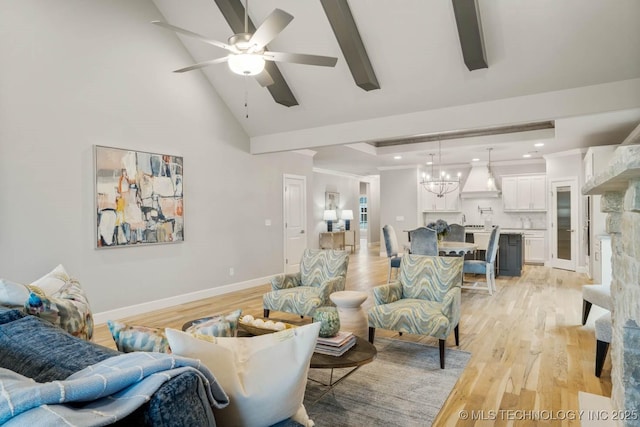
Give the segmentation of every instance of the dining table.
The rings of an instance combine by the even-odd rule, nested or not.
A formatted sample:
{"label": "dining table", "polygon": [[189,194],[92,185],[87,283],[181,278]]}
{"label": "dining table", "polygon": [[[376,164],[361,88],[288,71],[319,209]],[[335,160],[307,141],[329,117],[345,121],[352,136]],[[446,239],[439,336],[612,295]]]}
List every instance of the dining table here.
{"label": "dining table", "polygon": [[473,253],[478,248],[478,244],[466,242],[444,241],[438,241],[438,249],[439,253],[443,253],[447,255],[452,255],[463,256],[469,253]]}

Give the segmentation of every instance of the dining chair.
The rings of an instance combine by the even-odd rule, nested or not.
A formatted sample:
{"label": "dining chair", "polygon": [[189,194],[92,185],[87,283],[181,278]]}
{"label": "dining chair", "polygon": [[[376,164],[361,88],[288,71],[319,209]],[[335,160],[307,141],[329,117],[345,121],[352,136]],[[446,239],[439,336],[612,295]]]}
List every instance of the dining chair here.
{"label": "dining chair", "polygon": [[450,224],[449,227],[450,228],[449,232],[445,235],[443,239],[444,241],[459,242],[465,242],[465,235],[466,235],[464,226],[459,224]]}
{"label": "dining chair", "polygon": [[471,285],[464,285],[465,281],[463,284],[463,288],[468,289],[486,289],[491,296],[495,290],[496,292],[495,275],[495,264],[497,256],[498,244],[500,233],[500,226],[495,226],[490,235],[486,253],[487,254],[485,260],[465,260],[463,267],[463,274],[484,274],[486,277],[486,282],[475,282]]}
{"label": "dining chair", "polygon": [[474,254],[474,259],[486,260],[487,256],[487,251],[489,244],[491,233],[485,232],[474,232],[473,235],[474,243],[477,247]]}
{"label": "dining chair", "polygon": [[438,256],[438,251],[437,234],[435,230],[427,227],[421,227],[409,231],[410,249],[411,254],[434,256]]}
{"label": "dining chair", "polygon": [[392,269],[395,268],[396,270],[396,278],[397,276],[401,261],[401,257],[399,254],[399,247],[396,234],[392,225],[386,225],[382,228],[386,251],[389,263],[388,270],[388,278],[387,283],[390,283]]}

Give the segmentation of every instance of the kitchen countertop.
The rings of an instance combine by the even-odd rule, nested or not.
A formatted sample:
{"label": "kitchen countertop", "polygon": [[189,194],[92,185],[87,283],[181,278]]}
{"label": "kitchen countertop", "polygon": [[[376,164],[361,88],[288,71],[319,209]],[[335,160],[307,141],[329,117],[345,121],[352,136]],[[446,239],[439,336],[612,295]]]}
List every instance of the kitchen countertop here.
{"label": "kitchen countertop", "polygon": [[[522,228],[501,228],[500,232],[503,234],[514,233],[514,234],[530,232],[531,231],[540,231],[545,232],[548,230],[545,228],[526,228],[528,229]],[[484,232],[488,233],[490,232],[483,229],[471,228],[466,228],[464,233]]]}

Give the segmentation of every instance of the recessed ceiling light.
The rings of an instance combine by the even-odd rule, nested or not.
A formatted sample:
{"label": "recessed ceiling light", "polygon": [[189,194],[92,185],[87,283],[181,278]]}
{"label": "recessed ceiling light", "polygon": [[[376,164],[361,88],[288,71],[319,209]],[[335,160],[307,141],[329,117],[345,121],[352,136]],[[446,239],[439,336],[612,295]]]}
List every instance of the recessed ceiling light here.
{"label": "recessed ceiling light", "polygon": [[536,147],[540,147],[544,146],[544,143],[540,142],[539,143],[535,143],[534,146]]}
{"label": "recessed ceiling light", "polygon": [[525,154],[521,157],[526,158],[530,158],[531,156],[531,154],[529,153]]}
{"label": "recessed ceiling light", "polygon": [[398,155],[394,156],[395,161],[396,160],[399,160],[403,158],[401,157],[403,156]]}
{"label": "recessed ceiling light", "polygon": [[473,158],[472,161],[475,162],[479,161],[481,159],[477,158]]}

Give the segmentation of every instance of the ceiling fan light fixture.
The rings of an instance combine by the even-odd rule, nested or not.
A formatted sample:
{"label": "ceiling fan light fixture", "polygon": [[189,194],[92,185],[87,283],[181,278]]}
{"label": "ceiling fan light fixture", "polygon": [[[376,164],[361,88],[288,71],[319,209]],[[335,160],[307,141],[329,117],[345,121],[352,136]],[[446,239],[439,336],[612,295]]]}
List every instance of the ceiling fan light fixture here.
{"label": "ceiling fan light fixture", "polygon": [[265,67],[265,61],[261,55],[241,53],[243,54],[230,54],[228,60],[229,69],[235,73],[241,75],[247,75],[252,76],[261,73]]}

